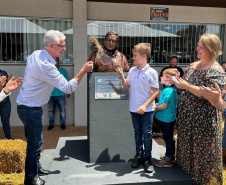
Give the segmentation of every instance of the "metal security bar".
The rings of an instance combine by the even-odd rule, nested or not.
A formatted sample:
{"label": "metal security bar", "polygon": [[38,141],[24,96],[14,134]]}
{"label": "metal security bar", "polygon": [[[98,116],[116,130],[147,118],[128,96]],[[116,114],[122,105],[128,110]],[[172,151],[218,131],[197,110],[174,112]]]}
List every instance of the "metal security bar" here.
{"label": "metal security bar", "polygon": [[57,30],[61,31],[66,34],[67,40],[66,44],[67,50],[63,54],[61,58],[61,63],[68,64],[74,63],[73,62],[73,25],[72,20],[65,19],[49,19],[27,18],[0,17],[0,63],[25,63],[27,58],[32,52],[36,50],[40,50],[44,49],[43,42],[43,38],[45,33],[49,30]]}
{"label": "metal security bar", "polygon": [[[171,56],[177,56],[179,59],[179,63],[187,64],[197,60],[196,47],[201,35],[206,33],[210,33],[215,34],[223,41],[224,31],[224,25],[196,24],[190,24],[160,23],[148,23],[126,22],[117,22],[95,21],[87,21],[87,36],[95,35],[96,37],[103,46],[104,42],[104,37],[107,32],[112,30],[117,32],[120,37],[120,41],[118,45],[118,50],[120,51],[127,57],[128,61],[131,61],[132,55],[132,49],[137,43],[143,42],[150,43],[152,48],[150,59],[149,58],[150,63],[159,64],[165,64]],[[222,62],[223,57],[219,57],[217,61]],[[90,52],[90,46],[88,43],[88,56]]]}

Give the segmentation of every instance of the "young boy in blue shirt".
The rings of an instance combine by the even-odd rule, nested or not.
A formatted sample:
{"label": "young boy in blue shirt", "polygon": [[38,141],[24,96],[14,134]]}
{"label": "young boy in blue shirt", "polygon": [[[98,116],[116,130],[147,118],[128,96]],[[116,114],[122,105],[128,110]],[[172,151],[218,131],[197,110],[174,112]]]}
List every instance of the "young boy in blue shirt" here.
{"label": "young boy in blue shirt", "polygon": [[[161,159],[163,160],[154,163],[155,166],[160,167],[172,167],[172,160],[174,160],[175,148],[175,141],[173,133],[174,131],[174,126],[176,122],[176,118],[177,110],[178,99],[177,92],[174,86],[174,85],[169,86],[165,85],[167,86],[162,90],[162,92],[160,96],[159,102],[155,109],[156,113],[155,117],[160,126],[160,128],[163,134],[163,138],[165,142],[166,146],[166,151],[165,156]],[[163,83],[164,75],[168,74],[167,75],[175,76],[180,73],[179,72],[176,68],[170,68],[163,71],[163,77],[161,77],[161,83]]]}
{"label": "young boy in blue shirt", "polygon": [[137,168],[142,164],[144,164],[144,168],[146,173],[152,173],[154,170],[151,159],[152,143],[152,125],[153,117],[155,106],[155,99],[158,94],[159,85],[158,78],[158,73],[152,68],[147,64],[147,60],[150,56],[151,52],[150,43],[141,43],[134,46],[133,51],[133,59],[135,67],[131,68],[126,79],[125,80],[122,68],[118,66],[116,71],[117,71],[121,79],[124,89],[128,89],[131,88],[130,103],[130,111],[132,119],[134,130],[135,136],[136,150],[136,154],[132,163],[130,167]]}

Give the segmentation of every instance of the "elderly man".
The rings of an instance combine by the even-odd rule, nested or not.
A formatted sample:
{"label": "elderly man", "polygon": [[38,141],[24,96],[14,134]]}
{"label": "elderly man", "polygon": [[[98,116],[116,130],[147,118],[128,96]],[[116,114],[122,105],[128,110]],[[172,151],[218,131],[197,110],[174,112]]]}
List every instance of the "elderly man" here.
{"label": "elderly man", "polygon": [[119,64],[121,66],[124,72],[128,72],[130,68],[127,59],[124,54],[123,54],[117,50],[117,46],[119,39],[119,37],[117,33],[113,31],[109,31],[105,36],[104,46],[103,51],[104,49],[104,53],[102,55],[98,56],[97,53],[98,50],[96,46],[94,44],[91,48],[92,52],[90,55],[88,60],[94,62],[94,71],[97,72],[116,72],[116,68]]}
{"label": "elderly man", "polygon": [[43,42],[45,49],[35,51],[28,57],[24,75],[24,82],[22,87],[17,98],[17,109],[18,115],[24,125],[24,129],[27,140],[27,148],[25,164],[25,176],[24,185],[42,185],[46,182],[40,178],[39,179],[39,175],[44,175],[49,174],[47,170],[42,169],[39,163],[40,155],[42,144],[42,112],[42,106],[47,103],[49,99],[54,87],[56,87],[67,94],[70,94],[75,91],[83,76],[88,72],[93,70],[93,62],[89,62],[85,63],[78,74],[72,79],[68,82],[63,75],[61,75],[55,65],[56,61],[55,62],[56,57],[61,57],[63,52],[66,50],[65,41],[66,38],[64,34],[58,31],[54,30],[50,30],[45,34]]}

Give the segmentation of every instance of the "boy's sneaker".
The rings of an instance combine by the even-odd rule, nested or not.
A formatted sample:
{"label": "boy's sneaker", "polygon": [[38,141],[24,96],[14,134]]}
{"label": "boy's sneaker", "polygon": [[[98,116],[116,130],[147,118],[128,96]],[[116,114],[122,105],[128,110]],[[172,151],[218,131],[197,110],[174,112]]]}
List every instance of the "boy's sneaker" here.
{"label": "boy's sneaker", "polygon": [[132,169],[133,168],[138,168],[142,163],[143,165],[143,158],[144,160],[143,155],[144,154],[139,154],[141,153],[137,154],[136,154],[131,164]]}
{"label": "boy's sneaker", "polygon": [[153,164],[157,167],[172,167],[173,165],[171,161],[167,161],[163,159],[163,160],[156,162]]}
{"label": "boy's sneaker", "polygon": [[[171,160],[172,163],[176,163],[176,159],[174,155]],[[162,160],[164,160],[165,155],[161,155],[160,158]]]}
{"label": "boy's sneaker", "polygon": [[144,162],[144,169],[146,173],[150,173],[154,172],[154,167],[151,161],[150,157],[149,157],[145,159]]}

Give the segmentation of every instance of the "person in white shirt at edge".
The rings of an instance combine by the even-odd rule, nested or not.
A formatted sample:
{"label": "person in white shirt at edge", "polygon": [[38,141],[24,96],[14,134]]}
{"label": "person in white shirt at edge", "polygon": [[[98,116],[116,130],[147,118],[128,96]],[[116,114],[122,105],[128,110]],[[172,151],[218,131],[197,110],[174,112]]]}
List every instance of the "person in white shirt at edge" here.
{"label": "person in white shirt at edge", "polygon": [[54,87],[59,89],[67,94],[70,94],[75,91],[83,76],[88,72],[93,71],[93,62],[90,61],[85,63],[78,74],[74,78],[69,81],[66,80],[63,75],[61,75],[55,65],[56,61],[55,62],[56,57],[61,57],[64,50],[66,50],[65,41],[66,38],[64,34],[56,30],[51,30],[46,33],[44,37],[43,42],[45,49],[35,51],[28,57],[24,75],[24,81],[17,98],[17,109],[18,115],[24,125],[25,135],[27,139],[27,148],[25,164],[25,174],[24,185],[42,185],[46,182],[38,176],[42,175],[46,175],[50,172],[43,169],[39,163],[40,155],[42,144],[42,131],[43,127],[42,122],[42,114],[43,112],[41,107],[46,104],[47,104],[52,92]]}
{"label": "person in white shirt at edge", "polygon": [[[20,86],[23,81],[23,78],[19,77],[19,78],[15,80],[14,81],[15,77],[13,77],[6,83],[6,76],[1,76],[0,79],[0,102],[4,100],[4,99],[12,93],[10,92],[16,89]],[[6,85],[4,88],[5,82],[6,84]]]}

